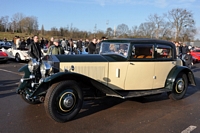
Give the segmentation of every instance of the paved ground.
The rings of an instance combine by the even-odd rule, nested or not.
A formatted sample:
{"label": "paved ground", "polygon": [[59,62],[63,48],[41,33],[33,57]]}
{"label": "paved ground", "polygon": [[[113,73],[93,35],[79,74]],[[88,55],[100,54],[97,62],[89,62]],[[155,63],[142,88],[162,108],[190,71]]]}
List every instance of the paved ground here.
{"label": "paved ground", "polygon": [[166,94],[159,95],[140,98],[136,98],[125,100],[108,97],[101,100],[97,100],[85,101],[81,111],[75,119],[66,123],[58,123],[47,117],[43,104],[35,105],[30,105],[23,101],[20,96],[15,93],[18,82],[22,75],[23,74],[16,71],[26,63],[16,63],[11,61],[6,64],[0,64],[0,133],[34,133],[38,132],[53,133],[107,133],[170,133],[185,133],[190,130],[193,133],[199,133],[200,131],[200,91],[199,92],[200,84],[200,64],[195,64],[193,69],[197,83],[197,87],[189,87],[188,91],[184,99],[177,101],[173,101],[168,98]]}

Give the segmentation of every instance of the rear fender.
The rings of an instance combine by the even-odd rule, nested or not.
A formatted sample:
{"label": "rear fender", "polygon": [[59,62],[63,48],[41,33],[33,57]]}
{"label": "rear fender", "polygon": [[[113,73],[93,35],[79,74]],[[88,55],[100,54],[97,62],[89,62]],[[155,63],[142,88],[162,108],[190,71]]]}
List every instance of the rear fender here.
{"label": "rear fender", "polygon": [[188,80],[188,84],[191,85],[196,86],[196,84],[194,76],[192,71],[188,68],[184,66],[175,66],[170,72],[167,77],[165,84],[165,88],[169,89],[171,91],[173,89],[174,83],[176,79],[180,72],[181,73],[185,73],[187,76]]}

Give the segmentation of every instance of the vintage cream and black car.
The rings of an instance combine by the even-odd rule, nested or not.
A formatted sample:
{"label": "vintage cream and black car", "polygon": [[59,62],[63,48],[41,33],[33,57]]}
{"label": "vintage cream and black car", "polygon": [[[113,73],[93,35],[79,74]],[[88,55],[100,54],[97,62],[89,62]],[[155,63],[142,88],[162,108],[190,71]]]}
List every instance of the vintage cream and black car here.
{"label": "vintage cream and black car", "polygon": [[118,97],[123,99],[162,93],[166,91],[171,99],[176,100],[183,98],[186,92],[188,85],[195,85],[194,75],[191,70],[184,66],[182,66],[182,61],[176,57],[176,52],[174,44],[168,41],[148,39],[114,39],[112,40],[106,40],[101,43],[100,53],[95,55],[59,55],[45,56],[40,63],[33,59],[26,65],[20,68],[19,72],[23,72],[25,73],[17,89],[17,93],[21,94],[22,98],[28,103],[33,104],[44,102],[45,110],[50,117],[56,121],[61,122],[65,122],[70,120],[77,115],[81,108],[84,98],[91,97],[107,96]]}

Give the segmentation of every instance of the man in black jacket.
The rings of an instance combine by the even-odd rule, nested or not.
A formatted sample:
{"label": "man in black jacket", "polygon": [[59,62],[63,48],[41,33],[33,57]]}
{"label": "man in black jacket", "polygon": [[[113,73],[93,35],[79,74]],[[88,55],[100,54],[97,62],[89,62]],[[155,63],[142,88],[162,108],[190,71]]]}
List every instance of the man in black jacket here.
{"label": "man in black jacket", "polygon": [[184,42],[181,48],[182,58],[185,62],[185,57],[189,49],[188,50],[188,45],[187,47],[185,43]]}
{"label": "man in black jacket", "polygon": [[33,41],[29,46],[29,51],[28,52],[31,57],[36,59],[36,60],[40,61],[40,60],[42,56],[41,48],[38,40],[38,36],[36,35],[34,35],[33,40]]}
{"label": "man in black jacket", "polygon": [[81,55],[82,53],[82,39],[81,39],[77,41],[77,47],[79,50]]}
{"label": "man in black jacket", "polygon": [[191,68],[193,64],[193,59],[189,49],[186,51],[186,54],[184,58],[185,60],[185,64],[188,68],[192,69]]}
{"label": "man in black jacket", "polygon": [[97,42],[95,37],[89,44],[88,47],[88,54],[95,54],[96,46],[96,44]]}

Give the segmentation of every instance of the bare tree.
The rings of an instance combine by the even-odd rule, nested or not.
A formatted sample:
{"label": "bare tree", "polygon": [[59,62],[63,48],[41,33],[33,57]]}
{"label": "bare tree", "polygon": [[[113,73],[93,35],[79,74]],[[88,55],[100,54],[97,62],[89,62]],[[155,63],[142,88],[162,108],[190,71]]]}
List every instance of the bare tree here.
{"label": "bare tree", "polygon": [[103,37],[101,36],[106,36],[105,32],[100,30],[99,29],[96,33],[96,38],[98,38],[99,39]]}
{"label": "bare tree", "polygon": [[156,28],[154,29],[155,37],[156,38],[158,39],[159,37],[160,31],[162,27],[164,22],[162,21],[164,21],[163,18],[164,17],[159,16],[156,14],[152,15],[151,14],[148,18],[148,22],[149,22],[153,25],[155,26],[152,26]]}
{"label": "bare tree", "polygon": [[117,26],[116,32],[117,36],[124,36],[128,34],[129,34],[129,27],[125,24],[121,24]]}
{"label": "bare tree", "polygon": [[21,13],[17,13],[13,15],[11,19],[11,22],[12,20],[14,30],[12,31],[16,31],[21,32],[22,30],[21,31],[22,26],[21,21],[24,17],[25,16]]}
{"label": "bare tree", "polygon": [[153,38],[155,33],[155,25],[151,22],[148,22],[140,24],[138,31],[138,35],[141,37],[144,37]]}
{"label": "bare tree", "polygon": [[1,25],[2,25],[5,32],[7,31],[8,27],[9,20],[9,16],[4,16],[2,17],[1,18]]}
{"label": "bare tree", "polygon": [[51,36],[57,36],[58,34],[58,29],[56,27],[52,27],[50,33]]}
{"label": "bare tree", "polygon": [[191,11],[187,11],[186,9],[176,8],[178,9],[172,9],[172,10],[168,12],[167,17],[169,19],[170,23],[172,23],[175,33],[175,40],[178,40],[179,38],[179,36],[182,30],[187,27],[194,27],[195,23],[193,17],[193,15]]}
{"label": "bare tree", "polygon": [[132,29],[131,33],[132,31],[132,35],[130,36],[136,37],[140,36],[138,34],[138,27],[137,26],[133,26]]}
{"label": "bare tree", "polygon": [[179,39],[183,41],[189,41],[193,40],[195,35],[197,32],[196,28],[194,27],[187,27],[187,25],[185,25],[185,26],[181,32],[180,33]]}
{"label": "bare tree", "polygon": [[62,27],[60,27],[60,36],[64,36],[64,28]]}
{"label": "bare tree", "polygon": [[170,22],[163,22],[163,24],[161,28],[160,29],[160,36],[162,39],[171,40],[171,37],[172,39],[174,35],[172,31],[171,32],[172,26]]}
{"label": "bare tree", "polygon": [[109,39],[113,34],[113,30],[110,26],[109,28],[107,28],[106,34]]}
{"label": "bare tree", "polygon": [[29,17],[25,17],[20,21],[21,29],[22,32],[25,32],[29,34],[33,34],[31,33],[37,34],[38,29],[38,25],[37,18],[33,16]]}

